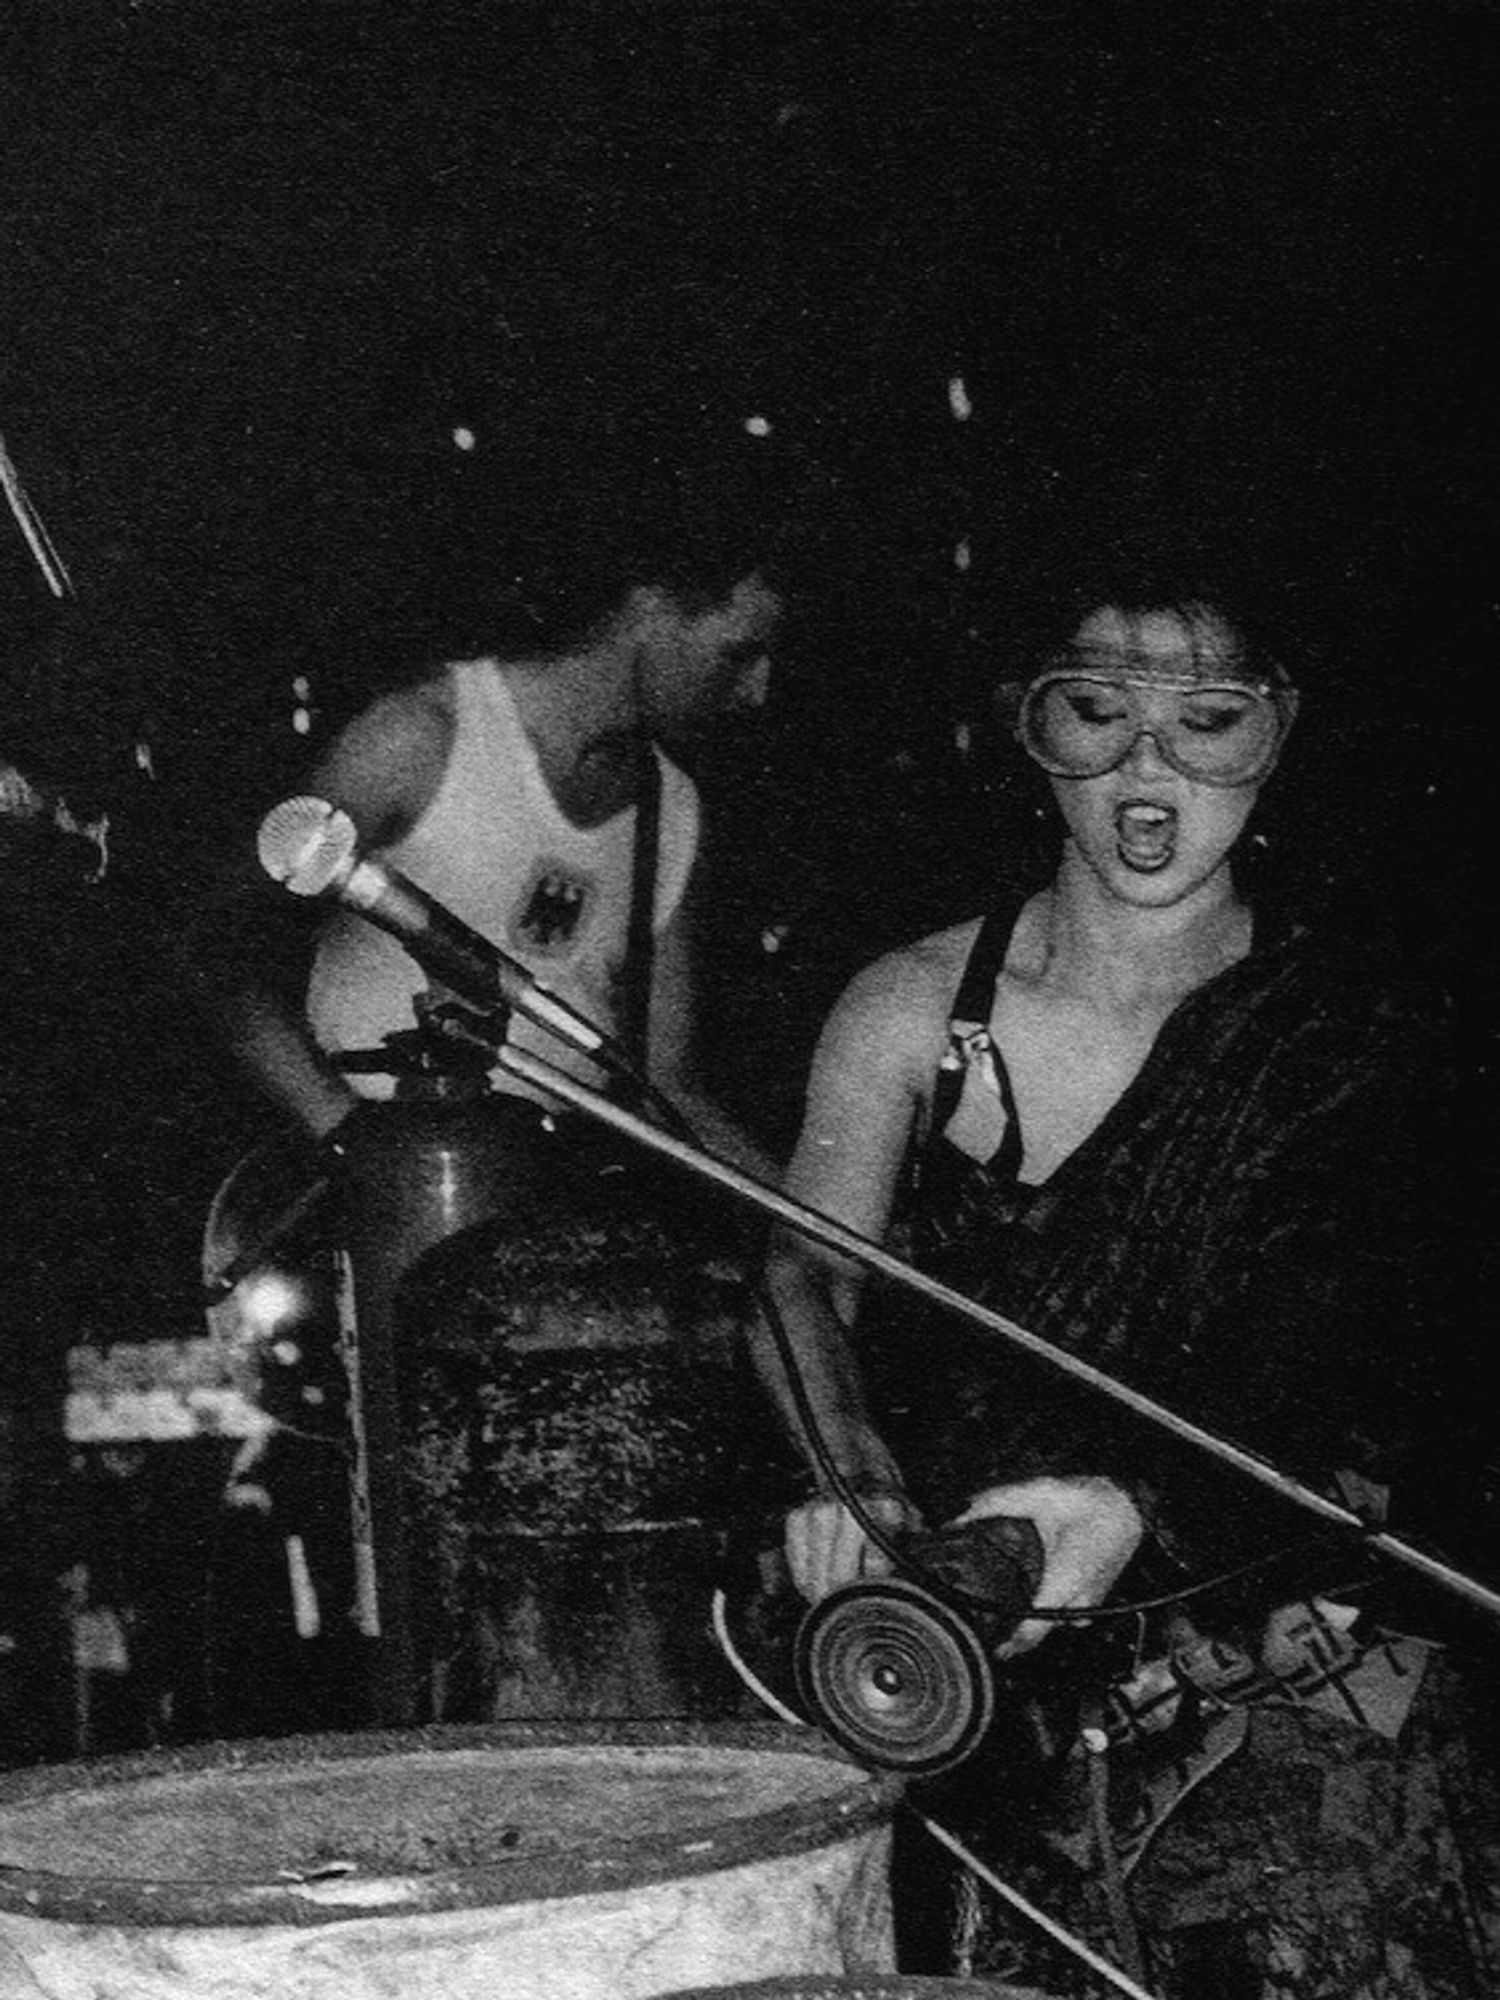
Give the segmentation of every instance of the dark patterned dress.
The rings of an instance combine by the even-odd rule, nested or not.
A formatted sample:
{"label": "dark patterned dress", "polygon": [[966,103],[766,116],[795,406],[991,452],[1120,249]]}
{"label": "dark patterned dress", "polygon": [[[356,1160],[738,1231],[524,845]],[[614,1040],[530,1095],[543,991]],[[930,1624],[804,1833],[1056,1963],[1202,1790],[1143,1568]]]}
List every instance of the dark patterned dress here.
{"label": "dark patterned dress", "polygon": [[[947,1518],[987,1485],[1042,1474],[1108,1474],[1136,1496],[1150,1532],[1117,1597],[1143,1598],[1236,1571],[1219,1589],[1129,1627],[1132,1658],[1094,1718],[1112,1721],[1104,1871],[1082,1753],[1059,1757],[1026,1847],[1005,1771],[965,1781],[970,1830],[991,1833],[1043,1900],[1108,1950],[1125,1924],[1145,1973],[1193,2000],[1473,2000],[1500,1993],[1500,1833],[1482,1750],[1494,1725],[1474,1709],[1500,1653],[1489,1628],[1447,1632],[1443,1602],[1405,1600],[1348,1535],[1328,1534],[1277,1496],[1011,1349],[997,1355],[943,1314],[876,1297],[866,1322],[873,1393],[917,1497],[933,1520]],[[1453,1079],[1443,1007],[1371,940],[1258,912],[1253,952],[1178,1005],[1122,1099],[1044,1185],[1023,1185],[1015,1100],[986,1026],[1020,898],[984,924],[954,1003],[950,1045],[901,1224],[913,1260],[950,1285],[1352,1506],[1398,1498],[1390,1526],[1426,1525],[1420,1503],[1461,1458],[1476,1410],[1460,1387],[1461,1314],[1450,1307]],[[1063,1959],[1040,1961],[997,1907],[973,1965],[1066,1992],[1094,1992]],[[1265,1670],[1266,1615],[1292,1599],[1302,1650],[1280,1676]],[[1152,1671],[1173,1697],[1168,1727],[1152,1722]],[[1064,1657],[1068,1641],[1051,1640],[1036,1662]]]}

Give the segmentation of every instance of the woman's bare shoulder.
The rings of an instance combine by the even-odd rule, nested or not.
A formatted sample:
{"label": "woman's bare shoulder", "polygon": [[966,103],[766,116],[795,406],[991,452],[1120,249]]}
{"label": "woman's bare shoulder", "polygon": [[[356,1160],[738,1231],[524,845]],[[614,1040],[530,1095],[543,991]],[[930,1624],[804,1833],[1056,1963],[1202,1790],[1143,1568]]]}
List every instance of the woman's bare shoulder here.
{"label": "woman's bare shoulder", "polygon": [[972,919],[899,946],[871,963],[851,981],[850,991],[920,1001],[939,996],[946,1008],[978,934],[980,919]]}
{"label": "woman's bare shoulder", "polygon": [[846,987],[829,1020],[829,1035],[841,1041],[856,1040],[884,1051],[890,1058],[926,1062],[945,1042],[951,1003],[980,924],[977,919],[936,932],[886,953],[861,970]]}

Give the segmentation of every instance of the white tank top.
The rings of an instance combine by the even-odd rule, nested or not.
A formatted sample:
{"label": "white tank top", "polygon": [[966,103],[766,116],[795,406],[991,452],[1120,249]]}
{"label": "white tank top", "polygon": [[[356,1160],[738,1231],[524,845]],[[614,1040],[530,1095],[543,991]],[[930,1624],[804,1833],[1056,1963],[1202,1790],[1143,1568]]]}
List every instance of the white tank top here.
{"label": "white tank top", "polygon": [[[456,664],[447,670],[456,725],[448,762],[434,801],[406,837],[378,855],[467,924],[529,967],[545,985],[608,1033],[619,1028],[631,904],[636,813],[634,806],[589,829],[575,827],[553,800],[504,675],[492,660]],[[328,1053],[379,1048],[385,1034],[414,1026],[413,998],[431,983],[398,941],[352,912],[338,911],[321,934],[309,983],[306,1009],[313,1034]],[[698,843],[700,808],[691,780],[658,751],[662,785],[654,921],[660,933],[682,902]],[[594,1067],[532,1024],[513,1017],[509,1039],[590,1084],[602,1082]],[[355,1075],[348,1080],[361,1095],[387,1097],[393,1090],[391,1077]],[[497,1070],[496,1087],[519,1092],[524,1087]]]}

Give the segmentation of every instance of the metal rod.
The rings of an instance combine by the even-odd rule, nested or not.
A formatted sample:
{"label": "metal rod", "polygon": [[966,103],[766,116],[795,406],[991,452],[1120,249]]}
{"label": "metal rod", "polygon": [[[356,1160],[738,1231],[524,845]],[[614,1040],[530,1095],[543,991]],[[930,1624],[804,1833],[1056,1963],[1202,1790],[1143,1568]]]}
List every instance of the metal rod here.
{"label": "metal rod", "polygon": [[42,521],[25,490],[5,444],[4,437],[0,434],[0,484],[15,520],[52,594],[59,599],[72,595],[72,580]]}
{"label": "metal rod", "polygon": [[905,1801],[913,1818],[925,1831],[1012,1907],[1131,2000],[1161,2000],[1158,1992],[1146,1988],[1048,1915],[979,1858],[948,1829]]}
{"label": "metal rod", "polygon": [[938,1305],[979,1332],[1002,1339],[1237,1470],[1291,1502],[1333,1524],[1356,1531],[1364,1542],[1499,1617],[1500,1593],[1392,1534],[1371,1529],[1357,1513],[1308,1487],[1273,1464],[1206,1429],[1017,1324],[940,1283],[868,1239],[752,1177],[722,1159],[655,1126],[633,1112],[522,1049],[506,1044],[496,1050],[497,1061],[507,1072],[726,1191],[753,1208],[854,1259],[869,1270]]}

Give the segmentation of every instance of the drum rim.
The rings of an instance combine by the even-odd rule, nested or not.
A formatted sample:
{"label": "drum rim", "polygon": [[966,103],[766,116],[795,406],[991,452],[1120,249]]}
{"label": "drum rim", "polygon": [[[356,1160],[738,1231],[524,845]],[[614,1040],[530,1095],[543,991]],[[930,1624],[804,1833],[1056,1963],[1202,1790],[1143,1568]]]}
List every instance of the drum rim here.
{"label": "drum rim", "polygon": [[363,1874],[312,1882],[191,1880],[64,1874],[0,1861],[0,1911],[37,1919],[137,1927],[296,1927],[526,1902],[558,1901],[700,1875],[839,1845],[889,1820],[905,1789],[900,1775],[861,1768],[819,1732],[776,1723],[562,1719],[223,1741],[60,1766],[35,1767],[0,1774],[0,1811],[151,1779],[421,1753],[470,1750],[724,1749],[818,1757],[847,1768],[850,1782],[815,1800],[779,1806],[738,1819],[705,1821],[646,1841],[608,1835],[566,1849],[419,1872]]}

